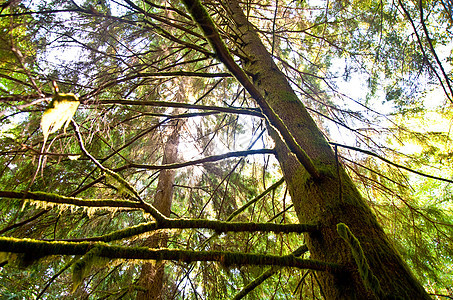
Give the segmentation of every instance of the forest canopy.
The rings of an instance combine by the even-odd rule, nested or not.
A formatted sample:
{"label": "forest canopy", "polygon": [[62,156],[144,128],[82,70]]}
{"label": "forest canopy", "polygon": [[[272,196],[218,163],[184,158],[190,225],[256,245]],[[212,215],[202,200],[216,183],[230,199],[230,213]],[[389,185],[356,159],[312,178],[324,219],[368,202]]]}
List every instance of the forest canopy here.
{"label": "forest canopy", "polygon": [[453,145],[451,137],[453,93],[453,3],[449,0],[376,1],[334,0],[272,0],[258,1],[218,0],[65,0],[45,1],[9,0],[0,5],[0,294],[7,299],[453,299]]}

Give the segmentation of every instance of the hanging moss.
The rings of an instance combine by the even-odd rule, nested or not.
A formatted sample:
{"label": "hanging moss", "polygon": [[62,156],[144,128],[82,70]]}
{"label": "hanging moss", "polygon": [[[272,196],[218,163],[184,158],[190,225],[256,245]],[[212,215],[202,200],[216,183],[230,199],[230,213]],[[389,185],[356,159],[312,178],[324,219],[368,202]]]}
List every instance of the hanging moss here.
{"label": "hanging moss", "polygon": [[88,274],[93,267],[104,265],[110,260],[106,258],[99,255],[102,253],[102,245],[97,245],[86,253],[80,260],[74,263],[72,272],[73,284],[73,293]]}
{"label": "hanging moss", "polygon": [[64,131],[65,131],[70,121],[74,115],[80,103],[78,97],[71,93],[65,94],[56,93],[53,98],[49,106],[43,114],[41,121],[41,127],[43,132],[44,138],[44,143],[47,141],[48,135],[57,131],[62,127]]}

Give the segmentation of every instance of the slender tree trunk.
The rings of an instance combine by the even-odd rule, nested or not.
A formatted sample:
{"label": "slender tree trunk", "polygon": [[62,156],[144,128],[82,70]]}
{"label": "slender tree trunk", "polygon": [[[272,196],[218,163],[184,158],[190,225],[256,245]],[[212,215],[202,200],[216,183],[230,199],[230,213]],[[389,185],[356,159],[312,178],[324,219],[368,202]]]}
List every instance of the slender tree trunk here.
{"label": "slender tree trunk", "polygon": [[[270,131],[276,144],[277,157],[281,165],[300,222],[321,225],[320,234],[306,234],[305,239],[312,258],[329,262],[339,263],[347,266],[349,271],[344,274],[331,274],[321,271],[317,275],[320,280],[323,293],[327,299],[373,299],[377,298],[396,299],[431,299],[412,274],[391,243],[378,223],[375,216],[351,180],[337,160],[334,152],[309,114],[288,83],[284,75],[278,68],[265,48],[253,27],[247,20],[237,0],[226,0],[231,19],[236,23],[235,33],[240,44],[239,49],[249,59],[243,62],[243,67],[263,94],[268,103],[283,121],[298,143],[309,156],[322,176],[322,180],[313,180],[293,154],[289,152],[277,133],[270,127]],[[341,239],[336,230],[336,225],[341,222],[345,223],[360,242],[364,253],[372,270],[380,283],[382,293],[377,295],[365,286],[357,270],[357,265],[352,256],[350,247]]]}
{"label": "slender tree trunk", "polygon": [[[143,291],[139,291],[136,299],[141,300],[162,299],[162,294],[164,283],[164,274],[165,261],[151,262],[143,263],[141,273],[138,282],[140,286],[146,289]],[[162,170],[159,175],[157,189],[154,199],[153,204],[164,216],[170,216],[173,192],[173,187],[175,175],[175,170]],[[165,145],[162,164],[168,164],[177,162],[180,131],[183,121],[176,121],[172,134],[168,138]],[[152,248],[167,248],[168,237],[166,231],[159,231],[151,236],[145,241],[144,246]]]}

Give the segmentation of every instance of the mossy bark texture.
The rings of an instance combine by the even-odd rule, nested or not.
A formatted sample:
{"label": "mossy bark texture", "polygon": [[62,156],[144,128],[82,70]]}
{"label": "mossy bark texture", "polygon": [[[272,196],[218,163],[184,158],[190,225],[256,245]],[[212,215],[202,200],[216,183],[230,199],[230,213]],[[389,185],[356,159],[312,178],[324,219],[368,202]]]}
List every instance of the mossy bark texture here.
{"label": "mossy bark texture", "polygon": [[312,259],[338,263],[347,266],[350,271],[342,274],[331,274],[323,271],[318,274],[323,292],[327,299],[369,299],[384,298],[374,294],[364,285],[349,247],[336,232],[337,223],[345,223],[360,242],[371,269],[378,279],[387,299],[430,299],[429,295],[415,279],[391,243],[378,223],[375,216],[349,177],[338,163],[334,152],[323,135],[274,62],[236,0],[227,0],[227,4],[231,19],[235,22],[239,45],[239,51],[247,57],[243,66],[268,103],[283,121],[297,142],[308,155],[321,175],[321,179],[313,179],[281,140],[279,135],[270,127],[271,133],[276,143],[277,157],[281,165],[297,213],[301,223],[317,224],[321,226],[320,233],[306,233],[305,237]]}

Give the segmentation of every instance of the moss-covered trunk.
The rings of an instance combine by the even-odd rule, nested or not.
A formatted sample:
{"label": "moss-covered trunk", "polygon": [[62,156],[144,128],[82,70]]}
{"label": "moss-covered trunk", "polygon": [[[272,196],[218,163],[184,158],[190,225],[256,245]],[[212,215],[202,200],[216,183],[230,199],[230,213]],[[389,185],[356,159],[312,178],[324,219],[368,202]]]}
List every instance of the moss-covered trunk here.
{"label": "moss-covered trunk", "polygon": [[322,225],[320,234],[306,234],[305,239],[313,259],[344,264],[351,270],[348,274],[331,274],[324,272],[319,272],[322,290],[327,299],[371,299],[378,298],[363,283],[359,275],[349,247],[339,236],[336,230],[336,225],[341,222],[345,223],[360,242],[371,269],[376,276],[386,297],[408,299],[431,299],[422,287],[415,279],[396,251],[378,223],[375,216],[349,177],[337,162],[334,152],[317,126],[289,85],[283,73],[278,69],[253,28],[248,22],[236,0],[228,0],[228,9],[237,27],[235,31],[241,44],[239,49],[248,59],[243,66],[263,95],[268,103],[283,121],[298,143],[309,156],[322,176],[322,180],[313,180],[296,158],[287,148],[275,131],[270,130],[276,144],[277,156],[284,174],[300,223],[309,223]]}

